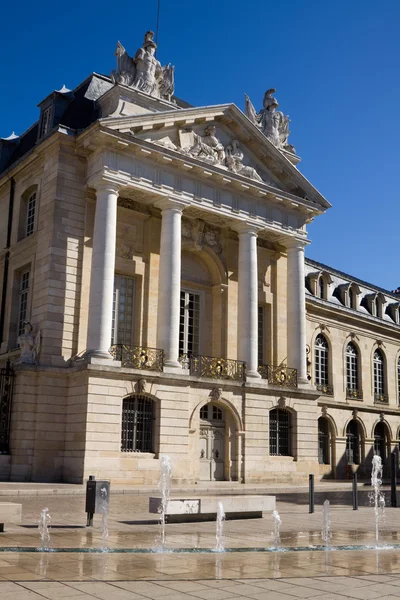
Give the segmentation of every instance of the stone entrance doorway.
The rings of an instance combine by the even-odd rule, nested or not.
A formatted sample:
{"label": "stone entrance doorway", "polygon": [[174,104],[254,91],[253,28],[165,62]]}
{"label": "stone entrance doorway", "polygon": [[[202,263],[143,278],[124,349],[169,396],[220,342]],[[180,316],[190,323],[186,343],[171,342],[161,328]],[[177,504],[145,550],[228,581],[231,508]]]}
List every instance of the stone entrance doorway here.
{"label": "stone entrance doorway", "polygon": [[224,409],[211,403],[202,407],[200,411],[200,480],[205,481],[219,481],[224,480],[225,464],[225,418]]}

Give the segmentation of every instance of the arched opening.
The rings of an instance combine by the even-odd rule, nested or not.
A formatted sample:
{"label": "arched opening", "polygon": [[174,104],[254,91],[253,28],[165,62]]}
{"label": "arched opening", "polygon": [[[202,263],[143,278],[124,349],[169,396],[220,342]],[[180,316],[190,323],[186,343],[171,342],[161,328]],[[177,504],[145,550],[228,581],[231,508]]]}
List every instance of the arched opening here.
{"label": "arched opening", "polygon": [[351,398],[353,397],[357,398],[360,397],[359,372],[359,355],[358,350],[356,346],[353,342],[348,342],[346,349],[346,395]]}
{"label": "arched opening", "polygon": [[270,437],[269,444],[270,456],[292,456],[292,444],[291,435],[292,431],[291,412],[285,409],[275,408],[269,411],[269,431]]}
{"label": "arched opening", "polygon": [[122,408],[121,447],[121,452],[143,452],[150,453],[154,452],[154,403],[152,399],[142,394],[136,394],[123,399]]}
{"label": "arched opening", "polygon": [[328,419],[324,417],[320,417],[318,420],[318,456],[319,464],[323,464],[327,465],[331,464],[331,460],[332,450],[331,452],[332,443],[331,428]]}
{"label": "arched opening", "polygon": [[373,360],[374,391],[374,395],[375,401],[382,402],[386,402],[386,392],[385,369],[385,361],[383,352],[379,348],[375,350]]}
{"label": "arched opening", "polygon": [[374,454],[380,456],[382,460],[382,464],[386,463],[389,455],[390,449],[390,438],[387,425],[382,421],[375,425],[373,437],[374,439]]}
{"label": "arched opening", "polygon": [[360,426],[357,420],[353,419],[348,423],[346,430],[346,454],[347,464],[359,465],[361,461],[361,437]]}
{"label": "arched opening", "polygon": [[238,429],[234,416],[225,403],[216,401],[207,403],[200,408],[199,415],[199,480],[206,481],[236,480],[240,479],[239,473],[240,469],[240,453],[237,433]]}
{"label": "arched opening", "polygon": [[314,346],[315,378],[315,384],[318,386],[327,386],[329,383],[329,346],[327,341],[325,337],[321,334],[316,337]]}

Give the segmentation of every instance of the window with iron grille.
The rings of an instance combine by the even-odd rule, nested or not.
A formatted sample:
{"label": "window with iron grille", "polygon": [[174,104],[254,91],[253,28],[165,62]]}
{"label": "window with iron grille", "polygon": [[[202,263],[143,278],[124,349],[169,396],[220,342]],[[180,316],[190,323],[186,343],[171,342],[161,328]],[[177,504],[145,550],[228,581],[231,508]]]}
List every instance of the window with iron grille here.
{"label": "window with iron grille", "polygon": [[318,385],[329,385],[329,370],[328,357],[329,350],[328,343],[324,336],[320,334],[316,338],[314,346],[315,358],[315,383]]}
{"label": "window with iron grille", "polygon": [[145,396],[141,395],[135,395],[124,399],[122,409],[122,417],[121,450],[124,452],[153,452],[153,401]]}
{"label": "window with iron grille", "polygon": [[26,236],[30,236],[34,231],[35,216],[36,202],[36,192],[33,192],[29,197],[27,202],[26,225]]}
{"label": "window with iron grille", "polygon": [[385,393],[384,376],[384,360],[382,352],[378,348],[374,354],[373,362],[374,370],[374,394],[380,395]]}
{"label": "window with iron grille", "polygon": [[200,350],[200,308],[201,298],[200,294],[182,290],[180,296],[180,315],[179,338],[179,354],[199,355]]}
{"label": "window with iron grille", "polygon": [[134,301],[135,282],[134,278],[127,277],[119,275],[114,275],[114,282],[113,310],[112,317],[112,329],[111,344],[119,344],[132,345],[133,329]]}
{"label": "window with iron grille", "polygon": [[358,351],[355,345],[351,342],[347,344],[346,353],[346,386],[348,390],[358,390]]}
{"label": "window with iron grille", "polygon": [[262,365],[265,364],[265,350],[264,352],[265,344],[265,306],[258,306],[258,365]]}
{"label": "window with iron grille", "polygon": [[349,423],[346,429],[346,455],[348,464],[360,464],[360,443],[359,426],[356,420],[352,419]]}
{"label": "window with iron grille", "polygon": [[277,408],[271,410],[269,414],[270,426],[269,424],[270,440],[269,446],[271,456],[291,456],[291,450],[290,438],[291,434],[291,414],[286,410]]}
{"label": "window with iron grille", "polygon": [[30,272],[26,271],[20,274],[20,287],[18,305],[18,335],[21,335],[24,331],[24,323],[27,319],[28,300],[29,290],[29,286]]}

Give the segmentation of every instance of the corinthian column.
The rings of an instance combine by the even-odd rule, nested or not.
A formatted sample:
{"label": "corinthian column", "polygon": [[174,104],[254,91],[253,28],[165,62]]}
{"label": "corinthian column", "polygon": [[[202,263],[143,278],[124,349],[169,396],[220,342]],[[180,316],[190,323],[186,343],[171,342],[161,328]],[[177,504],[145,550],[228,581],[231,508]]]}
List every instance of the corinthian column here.
{"label": "corinthian column", "polygon": [[168,367],[182,368],[178,361],[179,353],[180,290],[181,284],[181,219],[184,206],[176,202],[166,199],[156,203],[157,207],[161,208],[162,220],[161,230],[158,299],[157,344],[157,348],[164,350],[164,365]]}
{"label": "corinthian column", "polygon": [[96,188],[96,203],[94,227],[90,287],[87,341],[87,355],[92,357],[112,360],[109,350],[111,342],[112,316],[114,284],[116,234],[118,186],[112,183],[102,181],[91,185]]}
{"label": "corinthian column", "polygon": [[305,241],[293,240],[286,240],[284,243],[287,249],[287,342],[288,346],[287,355],[287,359],[288,367],[297,368],[298,379],[300,383],[307,383],[306,348],[306,325],[305,292],[304,259],[304,251]]}
{"label": "corinthian column", "polygon": [[235,228],[239,235],[238,283],[238,360],[245,361],[247,365],[246,375],[250,377],[260,377],[258,370],[258,278],[257,255],[257,228],[244,223],[239,225]]}

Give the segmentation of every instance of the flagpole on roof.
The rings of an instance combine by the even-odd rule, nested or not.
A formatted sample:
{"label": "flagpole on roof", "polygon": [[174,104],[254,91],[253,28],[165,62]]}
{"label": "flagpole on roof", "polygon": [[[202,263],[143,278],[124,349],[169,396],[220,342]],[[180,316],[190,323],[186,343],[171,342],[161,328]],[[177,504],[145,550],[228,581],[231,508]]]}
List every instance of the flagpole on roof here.
{"label": "flagpole on roof", "polygon": [[157,0],[157,12],[156,31],[155,42],[158,46],[159,29],[160,11],[160,1],[162,0]]}

